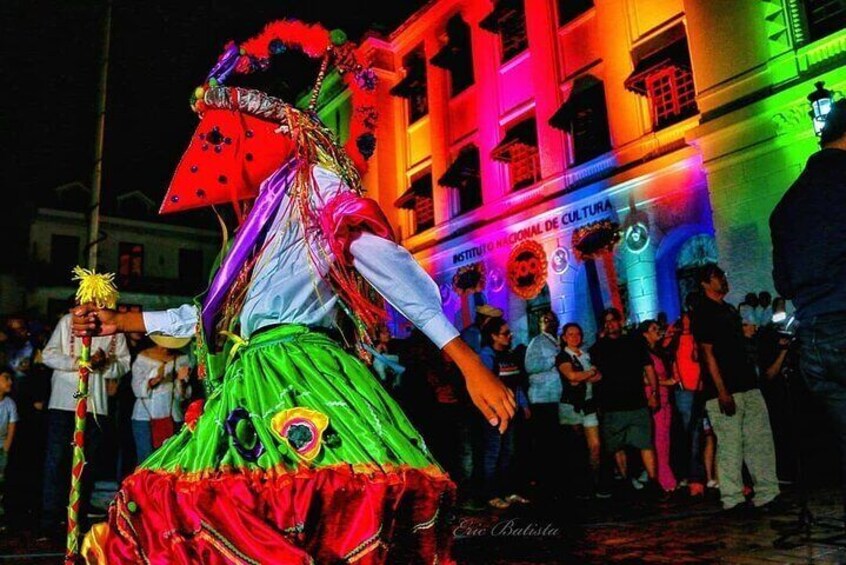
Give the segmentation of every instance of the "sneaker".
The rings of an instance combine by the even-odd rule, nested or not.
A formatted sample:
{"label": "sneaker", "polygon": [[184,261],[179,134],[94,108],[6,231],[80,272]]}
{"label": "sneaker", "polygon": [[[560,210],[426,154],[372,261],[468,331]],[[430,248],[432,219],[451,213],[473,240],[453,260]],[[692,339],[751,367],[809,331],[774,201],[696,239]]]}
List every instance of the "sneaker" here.
{"label": "sneaker", "polygon": [[531,502],[527,499],[517,494],[510,494],[505,499],[510,505],[515,503],[520,504],[528,504]]}
{"label": "sneaker", "polygon": [[638,491],[642,490],[645,486],[644,482],[640,481],[639,478],[632,478],[631,480],[631,484],[634,489]]}
{"label": "sneaker", "polygon": [[509,502],[500,497],[496,497],[488,501],[488,506],[492,508],[501,510],[509,508],[510,504]]}
{"label": "sneaker", "polygon": [[677,488],[682,489],[686,488],[690,485],[687,479],[683,479],[677,482]]}
{"label": "sneaker", "polygon": [[606,500],[604,499],[609,499],[613,496],[612,495],[611,493],[604,489],[597,489],[594,494],[595,498]]}
{"label": "sneaker", "polygon": [[711,489],[719,489],[719,484],[717,481],[713,480],[708,480],[706,484],[706,488]]}

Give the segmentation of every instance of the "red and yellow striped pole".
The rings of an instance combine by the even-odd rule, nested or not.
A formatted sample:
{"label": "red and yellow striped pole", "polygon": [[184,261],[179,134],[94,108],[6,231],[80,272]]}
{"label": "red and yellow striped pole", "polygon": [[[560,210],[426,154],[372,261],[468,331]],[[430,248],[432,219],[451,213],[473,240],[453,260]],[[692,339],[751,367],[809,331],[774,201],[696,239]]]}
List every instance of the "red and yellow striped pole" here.
{"label": "red and yellow striped pole", "polygon": [[84,336],[82,340],[82,348],[80,354],[78,387],[75,395],[77,399],[73,440],[73,447],[71,471],[71,484],[69,497],[67,521],[66,564],[73,564],[77,562],[78,554],[79,526],[79,515],[81,496],[82,475],[86,463],[84,451],[85,441],[85,430],[87,418],[87,407],[88,385],[90,370],[90,356],[91,336]]}
{"label": "red and yellow striped pole", "polygon": [[[82,337],[79,365],[79,378],[76,396],[75,424],[73,438],[73,448],[71,472],[71,481],[68,510],[66,552],[65,561],[66,565],[76,564],[79,560],[79,513],[80,509],[83,471],[86,464],[84,451],[85,443],[85,430],[87,419],[87,411],[92,337],[88,335]],[[74,270],[74,279],[80,281],[75,300],[80,304],[92,303],[101,308],[114,308],[117,302],[118,294],[113,282],[114,274],[100,274],[77,267]]]}

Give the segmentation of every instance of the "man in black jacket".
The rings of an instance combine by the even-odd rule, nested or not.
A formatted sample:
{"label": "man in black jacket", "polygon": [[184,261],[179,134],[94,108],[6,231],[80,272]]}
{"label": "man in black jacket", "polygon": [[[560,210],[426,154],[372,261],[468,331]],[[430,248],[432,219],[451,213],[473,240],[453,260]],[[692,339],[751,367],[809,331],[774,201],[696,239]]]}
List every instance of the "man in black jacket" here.
{"label": "man in black jacket", "polygon": [[[804,170],[776,207],[770,219],[773,248],[773,273],[776,290],[786,298],[791,299],[796,309],[800,347],[800,368],[809,389],[824,401],[837,428],[841,452],[842,477],[846,482],[846,215],[846,99],[834,103],[821,133],[821,150],[810,157]],[[844,508],[846,508],[846,483],[844,483]]]}

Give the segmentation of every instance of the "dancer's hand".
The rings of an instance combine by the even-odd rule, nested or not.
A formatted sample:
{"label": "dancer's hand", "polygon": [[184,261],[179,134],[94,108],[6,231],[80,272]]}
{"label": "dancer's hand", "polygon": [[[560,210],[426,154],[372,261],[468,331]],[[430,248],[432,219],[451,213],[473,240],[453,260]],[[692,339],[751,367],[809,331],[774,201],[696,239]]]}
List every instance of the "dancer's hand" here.
{"label": "dancer's hand", "polygon": [[513,392],[508,388],[488,369],[480,361],[479,368],[469,373],[465,373],[468,391],[472,401],[492,426],[498,427],[500,433],[505,433],[509,423],[516,413],[516,402]]}
{"label": "dancer's hand", "polygon": [[72,319],[72,330],[75,336],[106,336],[118,333],[147,333],[142,312],[118,312],[112,309],[98,308],[94,303],[85,303],[71,309]]}
{"label": "dancer's hand", "polygon": [[120,331],[118,321],[119,313],[113,310],[98,308],[94,303],[85,303],[77,306],[71,309],[72,319],[72,328],[74,335],[81,337],[84,336],[105,336],[112,335]]}
{"label": "dancer's hand", "polygon": [[459,337],[449,342],[444,348],[444,352],[455,361],[465,378],[467,389],[472,401],[481,412],[490,425],[498,427],[500,433],[504,433],[507,428],[509,422],[516,412],[516,402],[513,392],[504,385],[481,361],[478,355]]}

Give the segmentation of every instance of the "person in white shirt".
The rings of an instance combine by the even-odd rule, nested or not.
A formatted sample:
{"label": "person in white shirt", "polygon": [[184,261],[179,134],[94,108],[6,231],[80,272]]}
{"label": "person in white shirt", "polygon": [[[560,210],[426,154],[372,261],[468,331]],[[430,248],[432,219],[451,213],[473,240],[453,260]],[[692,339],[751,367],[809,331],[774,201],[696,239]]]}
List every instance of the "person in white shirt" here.
{"label": "person in white shirt", "polygon": [[[44,473],[44,487],[42,499],[42,513],[40,523],[43,535],[55,534],[67,502],[69,488],[74,418],[77,401],[78,372],[82,345],[81,339],[74,337],[71,330],[71,314],[65,314],[58,323],[43,351],[43,363],[53,370],[51,391],[48,407],[47,444]],[[101,441],[103,423],[108,415],[107,396],[117,390],[117,380],[129,370],[130,354],[123,334],[105,337],[93,337],[91,345],[91,372],[89,377],[88,412],[85,439],[85,454],[87,463],[83,475],[82,505],[80,515],[85,518],[87,511],[87,505],[93,484],[91,468]]]}
{"label": "person in white shirt", "polygon": [[188,355],[180,353],[179,349],[188,343],[189,339],[166,338],[165,336],[153,336],[154,346],[139,353],[132,366],[132,390],[136,397],[131,419],[138,463],[142,462],[168,437],[174,433],[176,426],[185,420],[181,406],[183,401],[190,397],[191,389],[188,380],[191,368]]}
{"label": "person in white shirt", "polygon": [[530,423],[532,430],[532,442],[533,466],[538,474],[537,480],[541,489],[551,495],[556,488],[557,477],[561,474],[557,453],[549,447],[559,445],[561,438],[558,412],[562,393],[562,383],[556,364],[556,358],[561,350],[557,336],[559,319],[551,310],[541,314],[539,321],[540,333],[531,340],[526,350],[525,365],[529,380],[528,395],[532,416]]}

